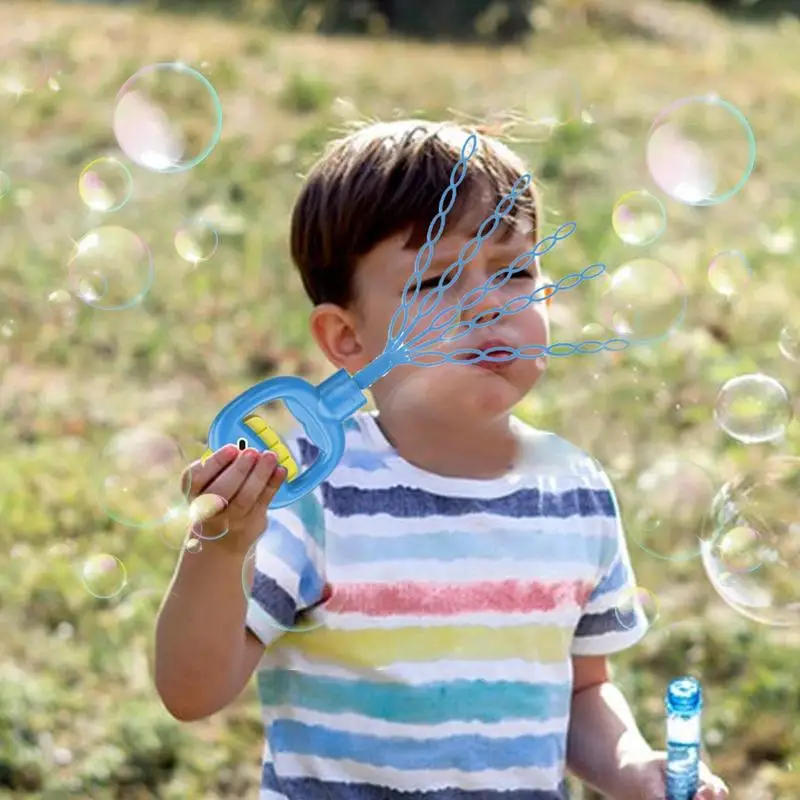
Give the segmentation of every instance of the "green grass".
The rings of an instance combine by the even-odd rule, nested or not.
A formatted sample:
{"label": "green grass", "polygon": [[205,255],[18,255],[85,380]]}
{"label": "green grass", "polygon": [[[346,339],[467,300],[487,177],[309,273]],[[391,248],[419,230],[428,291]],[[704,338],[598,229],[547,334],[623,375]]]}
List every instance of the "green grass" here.
{"label": "green grass", "polygon": [[[310,346],[305,325],[307,306],[287,255],[287,224],[300,179],[328,138],[353,119],[418,114],[482,120],[524,103],[535,107],[558,84],[541,79],[554,69],[578,82],[585,120],[560,127],[545,141],[515,142],[542,182],[548,230],[565,220],[578,220],[579,231],[544,260],[554,279],[604,259],[612,268],[637,255],[662,259],[679,272],[690,296],[686,321],[666,344],[625,354],[557,360],[522,412],[585,447],[605,465],[617,483],[640,584],[657,598],[660,616],[645,643],[616,660],[617,674],[652,742],[663,740],[661,698],[668,679],[687,671],[702,677],[707,693],[706,727],[710,758],[740,797],[787,799],[800,797],[800,684],[796,681],[797,631],[775,631],[738,618],[713,592],[698,561],[658,560],[637,546],[664,529],[678,540],[697,529],[698,519],[658,503],[663,483],[647,494],[636,481],[659,460],[676,454],[700,464],[715,487],[764,451],[738,445],[714,428],[711,408],[722,380],[760,367],[797,389],[797,367],[779,357],[779,329],[797,313],[796,250],[781,251],[768,236],[794,224],[800,211],[796,133],[800,116],[800,28],[790,21],[751,27],[671,4],[636,4],[648,14],[627,25],[617,3],[564,3],[530,47],[504,51],[295,36],[199,18],[150,17],[125,10],[27,3],[4,3],[4,31],[37,35],[48,58],[51,84],[2,107],[0,165],[12,187],[0,204],[0,322],[14,319],[13,334],[0,342],[0,553],[0,796],[47,798],[204,798],[256,796],[262,733],[254,691],[212,720],[181,727],[160,708],[149,678],[154,616],[176,559],[174,530],[116,524],[103,509],[101,486],[112,470],[105,447],[112,436],[142,423],[176,440],[186,460],[200,455],[209,422],[226,401],[270,373],[285,372],[321,377],[328,369]],[[109,121],[117,89],[140,65],[178,59],[203,70],[219,92],[225,115],[223,138],[207,161],[187,174],[160,178],[133,167],[134,199],[107,221],[131,228],[151,243],[156,265],[156,282],[139,309],[101,312],[78,302],[62,302],[71,243],[106,220],[81,205],[76,182],[85,164],[115,150]],[[650,186],[642,158],[646,133],[656,113],[674,99],[711,90],[746,112],[758,139],[758,165],[745,190],[720,207],[692,209],[667,202],[668,230],[646,249],[622,246],[610,230],[611,208],[619,195]],[[728,303],[711,291],[705,274],[714,252],[743,250],[754,272],[748,291]],[[198,214],[215,221],[221,241],[214,257],[192,269],[174,253],[174,230]],[[598,318],[598,288],[587,286],[560,297],[553,310],[554,337],[569,340]],[[93,598],[81,584],[81,564],[98,553],[112,553],[126,565],[128,586],[110,601]],[[153,520],[163,512],[164,493],[155,490],[140,513]],[[734,143],[722,136],[715,146],[725,159],[738,156]],[[797,451],[798,429],[792,425],[780,451]],[[517,139],[537,133],[522,124]]]}

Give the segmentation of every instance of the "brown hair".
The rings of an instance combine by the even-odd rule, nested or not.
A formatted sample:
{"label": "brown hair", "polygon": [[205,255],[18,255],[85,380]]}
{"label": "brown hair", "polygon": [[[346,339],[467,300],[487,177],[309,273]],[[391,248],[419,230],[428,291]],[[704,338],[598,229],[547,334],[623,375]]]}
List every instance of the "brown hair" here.
{"label": "brown hair", "polygon": [[[327,302],[345,306],[353,300],[353,276],[357,260],[387,238],[409,230],[409,246],[421,246],[462,149],[468,132],[457,125],[406,119],[398,122],[374,123],[332,143],[310,171],[293,211],[291,227],[291,253],[308,295],[315,305]],[[470,160],[445,230],[451,227],[477,197],[483,205],[488,191],[491,210],[525,171],[522,161],[500,141],[478,132],[478,148]],[[504,224],[517,228],[521,220],[528,220],[524,227],[538,237],[537,203],[533,181],[527,190],[519,195]]]}

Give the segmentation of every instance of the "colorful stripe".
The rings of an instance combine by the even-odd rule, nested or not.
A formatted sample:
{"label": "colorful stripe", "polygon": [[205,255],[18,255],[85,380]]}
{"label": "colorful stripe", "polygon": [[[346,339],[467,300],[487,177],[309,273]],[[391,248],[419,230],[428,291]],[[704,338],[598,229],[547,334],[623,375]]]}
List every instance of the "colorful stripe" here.
{"label": "colorful stripe", "polygon": [[495,791],[483,789],[471,790],[452,787],[420,791],[394,789],[387,786],[347,781],[337,782],[320,780],[315,778],[298,778],[278,777],[271,763],[265,761],[262,771],[262,788],[280,793],[290,800],[567,800],[566,783],[562,782],[557,790],[520,789]]}
{"label": "colorful stripe", "polygon": [[276,720],[269,729],[269,747],[276,758],[283,752],[334,760],[349,759],[356,754],[360,763],[401,770],[457,770],[468,773],[489,770],[505,770],[517,768],[550,768],[563,762],[566,745],[566,732],[556,734],[526,735],[501,739],[477,735],[456,735],[437,739],[434,747],[429,739],[414,739],[403,737],[383,737],[339,731],[320,725],[311,725],[291,720]]}
{"label": "colorful stripe", "polygon": [[419,686],[363,680],[350,680],[304,674],[294,670],[277,669],[258,673],[258,686],[261,702],[268,706],[290,705],[330,714],[354,714],[395,723],[436,725],[456,721],[495,724],[505,720],[522,719],[543,721],[568,715],[571,696],[571,685],[567,683],[549,684],[477,680],[440,681]]}
{"label": "colorful stripe", "polygon": [[582,607],[593,588],[591,584],[581,581],[542,582],[532,581],[504,580],[471,583],[409,582],[400,583],[344,584],[336,585],[333,604],[338,613],[357,613],[375,617],[410,615],[452,616],[468,613],[485,613],[521,614],[553,611],[561,607]]}
{"label": "colorful stripe", "polygon": [[330,563],[340,565],[405,560],[411,555],[414,560],[452,561],[460,559],[515,559],[570,563],[590,561],[596,564],[600,559],[604,548],[607,544],[602,537],[561,531],[550,533],[535,530],[509,531],[506,527],[476,532],[451,530],[426,533],[412,533],[397,536],[349,535],[337,539],[335,546],[330,547],[327,555]]}
{"label": "colorful stripe", "polygon": [[490,498],[442,496],[417,488],[400,485],[384,488],[365,489],[349,485],[336,487],[324,482],[321,487],[325,507],[336,516],[344,518],[355,515],[387,515],[401,519],[418,519],[431,516],[456,517],[472,514],[514,518],[518,519],[548,517],[564,520],[576,517],[615,517],[614,499],[608,490],[577,488],[559,492],[551,492],[538,489],[525,489],[500,497]]}
{"label": "colorful stripe", "polygon": [[349,630],[324,628],[305,633],[289,634],[284,640],[284,647],[293,649],[307,657],[357,669],[368,667],[378,669],[400,662],[427,662],[441,660],[498,661],[517,658],[527,661],[543,663],[557,663],[568,655],[573,632],[559,626],[529,624],[518,626],[492,628],[484,626],[457,626],[405,627],[394,629]]}

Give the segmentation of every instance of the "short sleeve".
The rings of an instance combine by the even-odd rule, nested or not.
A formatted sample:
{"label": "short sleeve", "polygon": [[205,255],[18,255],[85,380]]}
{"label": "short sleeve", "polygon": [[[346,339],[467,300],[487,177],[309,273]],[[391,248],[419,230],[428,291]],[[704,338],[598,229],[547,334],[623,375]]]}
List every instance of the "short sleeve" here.
{"label": "short sleeve", "polygon": [[[256,544],[253,581],[248,601],[246,625],[266,647],[294,626],[298,613],[322,601],[325,583],[324,572],[324,510],[317,494],[311,493],[287,507],[269,510],[267,527]],[[305,465],[309,455],[302,439],[283,439],[298,462]]]}
{"label": "short sleeve", "polygon": [[624,650],[640,641],[647,632],[649,625],[640,601],[616,494],[607,476],[603,472],[600,476],[609,495],[613,512],[609,519],[601,553],[599,577],[587,601],[576,630],[571,651],[575,656],[592,656],[609,655]]}

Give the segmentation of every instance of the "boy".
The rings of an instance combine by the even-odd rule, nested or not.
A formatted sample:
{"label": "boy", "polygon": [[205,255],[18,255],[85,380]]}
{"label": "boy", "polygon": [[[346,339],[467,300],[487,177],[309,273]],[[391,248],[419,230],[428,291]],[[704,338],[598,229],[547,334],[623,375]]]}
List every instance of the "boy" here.
{"label": "boy", "polygon": [[[224,708],[238,695],[257,667],[266,730],[261,799],[275,800],[562,800],[567,769],[616,800],[664,798],[664,757],[643,741],[624,698],[610,681],[606,656],[635,644],[647,630],[641,614],[620,611],[634,584],[615,495],[604,473],[590,457],[555,435],[529,428],[510,413],[535,384],[546,362],[517,359],[509,362],[396,367],[372,388],[377,413],[359,413],[348,426],[346,455],[327,481],[300,503],[264,514],[287,472],[272,455],[229,446],[191,467],[192,493],[220,497],[226,508],[204,524],[204,537],[227,534],[181,559],[158,621],[155,681],[162,700],[176,719],[197,720]],[[311,334],[331,363],[354,374],[381,353],[406,280],[468,133],[456,126],[406,121],[372,125],[332,145],[308,177],[292,217],[292,255],[312,303]],[[524,169],[517,157],[498,142],[482,135],[416,300],[415,309]],[[538,207],[531,187],[445,295],[443,309],[533,247],[538,235]],[[546,306],[537,302],[450,345],[449,349],[545,344],[549,338]],[[538,287],[538,263],[461,314],[466,322]],[[726,798],[729,790],[703,766],[699,798]],[[316,456],[313,445],[297,434],[288,442],[302,468]],[[250,597],[240,590],[243,565]],[[255,563],[245,556],[257,541]]]}

